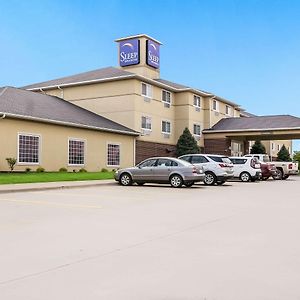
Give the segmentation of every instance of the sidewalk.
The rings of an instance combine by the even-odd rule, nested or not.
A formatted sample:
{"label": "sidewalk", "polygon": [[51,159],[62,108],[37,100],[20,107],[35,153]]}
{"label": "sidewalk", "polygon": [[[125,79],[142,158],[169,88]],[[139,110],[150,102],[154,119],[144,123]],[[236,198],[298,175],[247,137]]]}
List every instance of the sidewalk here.
{"label": "sidewalk", "polygon": [[108,179],[110,180],[99,180],[77,181],[67,181],[53,182],[33,183],[11,184],[6,184],[0,185],[0,194],[4,193],[21,192],[32,191],[36,191],[56,189],[72,188],[83,187],[89,187],[103,185],[112,184],[116,184],[116,182],[112,179]]}

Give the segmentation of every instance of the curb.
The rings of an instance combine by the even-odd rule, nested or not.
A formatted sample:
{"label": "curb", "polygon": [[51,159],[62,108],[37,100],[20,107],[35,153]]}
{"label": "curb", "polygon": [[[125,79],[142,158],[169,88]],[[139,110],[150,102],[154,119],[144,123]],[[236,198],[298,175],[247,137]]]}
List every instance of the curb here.
{"label": "curb", "polygon": [[[79,181],[78,184],[71,182],[75,184],[69,184],[65,182],[57,182],[57,185],[49,186],[46,185],[49,184],[45,182],[45,186],[35,186],[37,187],[32,186],[35,184],[30,183],[31,186],[27,186],[26,188],[26,183],[20,185],[24,185],[24,187],[22,186],[17,186],[17,187],[13,185],[6,188],[1,189],[1,184],[0,187],[0,194],[10,193],[25,192],[40,191],[47,190],[68,189],[77,188],[94,187],[92,186],[108,185],[115,184],[114,180],[105,180],[101,181],[98,181],[94,182],[88,181],[90,182],[86,183],[83,181]],[[44,183],[35,183],[39,185]],[[53,184],[53,182],[49,182],[52,184]]]}

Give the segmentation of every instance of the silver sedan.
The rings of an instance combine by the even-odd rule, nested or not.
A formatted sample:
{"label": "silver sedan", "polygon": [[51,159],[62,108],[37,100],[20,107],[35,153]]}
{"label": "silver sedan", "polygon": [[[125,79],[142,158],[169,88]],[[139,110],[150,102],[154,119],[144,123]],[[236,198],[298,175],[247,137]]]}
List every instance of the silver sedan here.
{"label": "silver sedan", "polygon": [[201,168],[197,168],[190,163],[180,159],[167,157],[154,157],[145,160],[138,164],[137,166],[118,170],[115,174],[115,180],[119,182],[121,185],[128,186],[137,183],[138,185],[142,185],[145,183],[170,183],[172,187],[180,188],[183,184],[188,187],[192,186],[195,182],[199,182],[204,180],[204,173]]}

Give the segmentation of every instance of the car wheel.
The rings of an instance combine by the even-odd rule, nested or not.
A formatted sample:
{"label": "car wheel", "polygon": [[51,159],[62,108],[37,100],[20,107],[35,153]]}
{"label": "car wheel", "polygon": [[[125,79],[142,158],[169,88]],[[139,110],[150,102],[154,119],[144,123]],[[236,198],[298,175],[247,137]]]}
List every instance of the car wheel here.
{"label": "car wheel", "polygon": [[285,177],[284,175],[282,179],[285,180],[289,178],[289,175],[285,175]]}
{"label": "car wheel", "polygon": [[282,169],[277,168],[277,175],[275,177],[276,180],[282,180],[284,176],[283,171]]}
{"label": "car wheel", "polygon": [[125,186],[129,186],[132,185],[133,182],[131,176],[127,173],[123,173],[120,177],[120,181],[119,181],[121,185]]}
{"label": "car wheel", "polygon": [[218,180],[217,185],[222,185],[226,182],[224,181],[219,181]]}
{"label": "car wheel", "polygon": [[186,182],[183,184],[187,187],[191,187],[194,183],[193,181],[188,181],[190,182]]}
{"label": "car wheel", "polygon": [[242,172],[240,175],[240,180],[243,182],[249,182],[251,178],[250,174],[247,172]]}
{"label": "car wheel", "polygon": [[177,188],[181,187],[183,184],[183,180],[181,176],[176,174],[175,174],[171,176],[170,179],[170,183],[172,187]]}
{"label": "car wheel", "polygon": [[214,173],[210,172],[206,172],[205,175],[204,180],[204,184],[207,185],[214,185],[216,183],[217,179]]}
{"label": "car wheel", "polygon": [[265,181],[269,179],[269,176],[265,177],[262,177],[262,181]]}

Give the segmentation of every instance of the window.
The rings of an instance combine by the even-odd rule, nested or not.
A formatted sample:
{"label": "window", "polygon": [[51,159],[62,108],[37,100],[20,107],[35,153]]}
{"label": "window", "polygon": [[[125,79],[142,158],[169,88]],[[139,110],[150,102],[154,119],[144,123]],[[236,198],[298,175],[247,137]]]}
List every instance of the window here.
{"label": "window", "polygon": [[120,145],[118,144],[108,144],[107,151],[107,165],[110,166],[119,166],[120,164]]}
{"label": "window", "polygon": [[201,107],[201,97],[199,96],[194,95],[193,105],[197,108],[200,109]]}
{"label": "window", "polygon": [[278,152],[280,149],[280,145],[278,143],[277,148]]}
{"label": "window", "polygon": [[186,162],[190,162],[191,160],[191,156],[183,156],[185,157],[180,157],[180,159],[186,161]]}
{"label": "window", "polygon": [[168,121],[162,121],[162,133],[169,134],[171,133],[171,123]]}
{"label": "window", "polygon": [[84,165],[84,153],[85,143],[83,140],[73,139],[69,139],[69,165]]}
{"label": "window", "polygon": [[150,98],[152,97],[152,86],[148,84],[144,83],[142,83],[142,96],[144,96]]}
{"label": "window", "polygon": [[171,93],[167,91],[163,90],[162,91],[162,102],[164,102],[166,104],[165,107],[170,107],[171,101]]}
{"label": "window", "polygon": [[146,116],[142,116],[141,121],[141,128],[145,130],[151,130],[152,128],[152,122],[150,117]]}
{"label": "window", "polygon": [[18,163],[39,164],[39,152],[40,140],[40,136],[36,135],[28,134],[19,134],[18,139]]}
{"label": "window", "polygon": [[227,105],[226,106],[225,111],[226,115],[231,115],[231,107]]}
{"label": "window", "polygon": [[216,162],[221,163],[227,163],[231,164],[231,160],[227,157],[215,156],[208,156],[209,158]]}
{"label": "window", "polygon": [[271,149],[274,150],[274,144],[275,143],[271,142]]}
{"label": "window", "polygon": [[206,163],[209,161],[203,156],[192,156],[192,158],[191,163],[194,164]]}
{"label": "window", "polygon": [[234,159],[232,158],[230,159],[233,164],[245,164],[247,161],[247,159]]}
{"label": "window", "polygon": [[214,111],[218,111],[218,101],[217,100],[213,100],[212,107],[212,108]]}
{"label": "window", "polygon": [[154,167],[156,164],[157,159],[148,159],[144,161],[139,164],[138,165],[139,168],[150,167]]}
{"label": "window", "polygon": [[201,126],[198,124],[194,124],[193,127],[193,134],[197,136],[200,136],[201,134]]}

